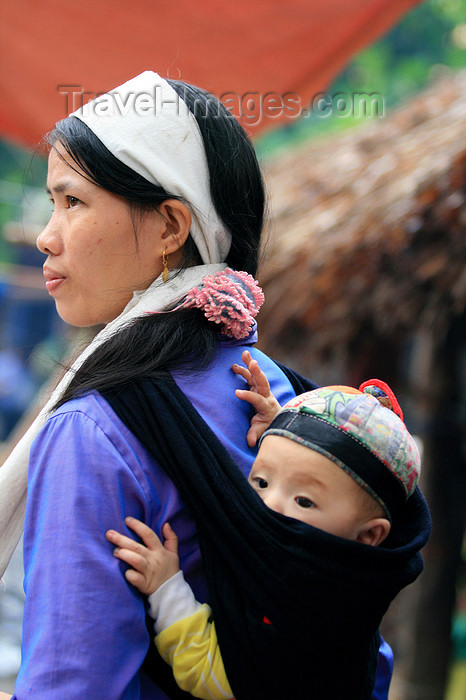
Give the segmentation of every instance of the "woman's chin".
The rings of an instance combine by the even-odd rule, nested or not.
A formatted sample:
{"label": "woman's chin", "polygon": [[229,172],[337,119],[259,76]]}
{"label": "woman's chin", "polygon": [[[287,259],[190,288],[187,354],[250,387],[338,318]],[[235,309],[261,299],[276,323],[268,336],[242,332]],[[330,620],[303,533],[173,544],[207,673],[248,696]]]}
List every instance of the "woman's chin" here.
{"label": "woman's chin", "polygon": [[107,323],[107,321],[103,321],[91,314],[79,312],[65,308],[61,308],[57,302],[56,309],[58,314],[63,321],[69,325],[74,327],[81,328],[90,327]]}
{"label": "woman's chin", "polygon": [[68,304],[56,299],[56,309],[59,316],[66,323],[77,328],[91,327],[101,325],[105,325],[119,316],[127,304],[127,299],[120,305],[111,306],[111,308],[99,308],[90,309],[86,304],[80,305],[76,304]]}

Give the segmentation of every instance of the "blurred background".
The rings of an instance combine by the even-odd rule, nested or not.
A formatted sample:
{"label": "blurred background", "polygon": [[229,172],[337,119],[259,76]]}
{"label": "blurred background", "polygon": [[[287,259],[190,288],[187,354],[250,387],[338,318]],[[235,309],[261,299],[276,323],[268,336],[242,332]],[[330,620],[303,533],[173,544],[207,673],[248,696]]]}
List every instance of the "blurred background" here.
{"label": "blurred background", "polygon": [[[210,0],[165,4],[143,0],[95,4],[84,0],[78,17],[72,2],[18,0],[14,7],[2,0],[0,110],[0,448],[4,459],[30,421],[73,347],[86,339],[60,321],[45,290],[35,239],[52,211],[45,192],[46,160],[35,148],[42,134],[72,109],[65,97],[106,90],[147,68],[202,85],[218,96],[230,94],[235,113],[253,137],[263,166],[270,197],[266,242],[259,278],[267,299],[259,318],[260,347],[319,383],[358,383],[375,375],[388,381],[401,401],[409,427],[422,445],[424,470],[421,484],[433,512],[433,535],[424,552],[425,572],[415,584],[401,594],[387,613],[382,632],[395,651],[395,673],[390,700],[466,700],[466,583],[464,546],[466,479],[466,0],[387,1],[379,0],[328,0],[324,8],[320,2],[259,0],[255,5]],[[12,692],[19,663],[23,598],[21,544],[4,577],[6,588],[0,595],[0,689]],[[301,115],[267,110],[264,95],[299,97]]]}

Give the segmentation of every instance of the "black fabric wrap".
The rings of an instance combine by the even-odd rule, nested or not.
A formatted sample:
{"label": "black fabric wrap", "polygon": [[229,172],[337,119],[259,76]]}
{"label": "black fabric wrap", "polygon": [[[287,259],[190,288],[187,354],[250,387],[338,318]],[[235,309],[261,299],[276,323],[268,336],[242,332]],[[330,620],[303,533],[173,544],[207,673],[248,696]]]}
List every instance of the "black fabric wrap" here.
{"label": "black fabric wrap", "polygon": [[[288,697],[297,700],[370,700],[373,687],[379,642],[378,627],[388,605],[401,588],[415,580],[422,570],[422,561],[419,551],[426,541],[430,530],[430,518],[427,506],[419,490],[414,493],[383,546],[372,547],[341,539],[269,510],[249,485],[223,446],[171,378],[164,381],[142,381],[102,393],[115,412],[150,452],[171,478],[196,522],[212,608],[220,646],[230,684],[237,700],[283,700]],[[163,678],[159,661],[154,661],[154,680],[172,698],[189,697]],[[315,386],[298,377],[294,390],[304,391]]]}

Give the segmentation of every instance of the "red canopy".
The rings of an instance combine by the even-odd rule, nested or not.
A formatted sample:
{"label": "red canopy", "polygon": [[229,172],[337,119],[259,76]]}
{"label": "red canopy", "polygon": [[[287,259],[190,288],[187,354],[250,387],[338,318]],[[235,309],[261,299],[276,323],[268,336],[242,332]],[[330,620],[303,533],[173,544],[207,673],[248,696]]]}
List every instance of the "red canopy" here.
{"label": "red canopy", "polygon": [[109,0],[0,0],[2,20],[0,24],[0,135],[26,145],[35,145],[42,135],[73,108],[71,92],[75,91],[75,107],[81,106],[82,92],[93,94],[106,91],[147,69],[199,85],[224,98],[228,107],[237,114],[241,108],[253,116],[242,121],[253,133],[287,118],[296,117],[301,108],[308,107],[314,95],[325,89],[351,56],[382,34],[419,0],[233,0],[133,0],[126,2]]}

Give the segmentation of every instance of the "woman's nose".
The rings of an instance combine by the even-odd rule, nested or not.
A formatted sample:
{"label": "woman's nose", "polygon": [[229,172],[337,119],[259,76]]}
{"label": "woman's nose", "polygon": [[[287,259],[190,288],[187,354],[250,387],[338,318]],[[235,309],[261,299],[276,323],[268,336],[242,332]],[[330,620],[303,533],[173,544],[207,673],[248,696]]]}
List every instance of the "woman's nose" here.
{"label": "woman's nose", "polygon": [[53,213],[47,225],[37,238],[36,243],[37,248],[43,253],[47,255],[56,255],[61,252],[62,244],[61,237],[59,234],[57,226],[57,222],[54,215]]}

